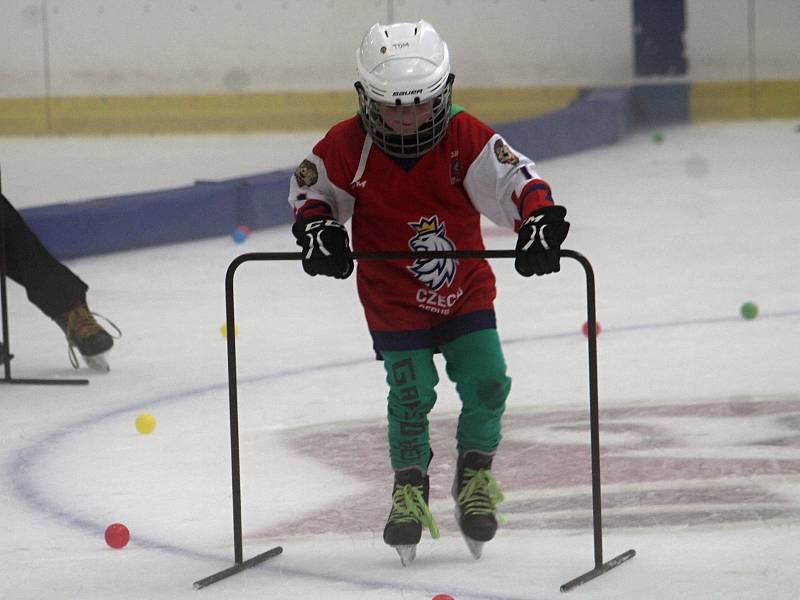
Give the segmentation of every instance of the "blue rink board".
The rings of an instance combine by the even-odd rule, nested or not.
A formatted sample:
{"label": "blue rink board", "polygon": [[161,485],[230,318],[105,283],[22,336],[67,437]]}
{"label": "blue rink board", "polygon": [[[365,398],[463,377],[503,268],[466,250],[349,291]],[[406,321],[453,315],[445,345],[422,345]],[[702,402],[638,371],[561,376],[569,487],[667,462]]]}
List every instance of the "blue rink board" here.
{"label": "blue rink board", "polygon": [[[281,170],[221,181],[198,181],[193,186],[28,208],[19,212],[49,250],[60,260],[232,234],[237,225],[245,225],[254,230],[291,222],[291,212],[287,201],[290,170]],[[634,120],[634,92],[628,89],[603,89],[584,92],[566,108],[535,118],[494,125],[495,129],[517,150],[537,161],[615,143],[628,131]]]}

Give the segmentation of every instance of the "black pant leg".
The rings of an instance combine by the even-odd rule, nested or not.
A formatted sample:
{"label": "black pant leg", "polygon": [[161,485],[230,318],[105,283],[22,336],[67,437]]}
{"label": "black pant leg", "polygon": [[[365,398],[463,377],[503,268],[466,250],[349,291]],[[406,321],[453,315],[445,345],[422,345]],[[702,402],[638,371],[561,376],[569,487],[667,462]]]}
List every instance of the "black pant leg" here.
{"label": "black pant leg", "polygon": [[[0,196],[2,203],[1,213],[6,245],[5,260],[7,276],[25,288],[30,301],[49,317],[53,318],[65,312],[78,302],[85,301],[88,286],[68,268],[53,257],[30,229],[16,210],[4,196]],[[0,253],[0,265],[3,257]]]}

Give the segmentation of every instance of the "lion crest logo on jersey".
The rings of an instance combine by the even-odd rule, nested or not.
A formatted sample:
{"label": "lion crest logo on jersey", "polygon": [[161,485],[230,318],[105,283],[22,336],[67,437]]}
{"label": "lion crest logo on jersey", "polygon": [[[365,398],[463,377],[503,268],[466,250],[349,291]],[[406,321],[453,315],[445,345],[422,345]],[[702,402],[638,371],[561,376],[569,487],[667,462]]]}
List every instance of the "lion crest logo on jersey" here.
{"label": "lion crest logo on jersey", "polygon": [[294,176],[297,182],[300,187],[309,187],[315,184],[318,180],[318,173],[316,165],[307,159],[304,159],[296,169],[294,172]]}
{"label": "lion crest logo on jersey", "polygon": [[519,158],[513,153],[508,145],[501,139],[497,139],[493,145],[493,149],[497,159],[500,163],[514,165],[518,164]]}
{"label": "lion crest logo on jersey", "polygon": [[[446,236],[446,226],[444,222],[439,222],[438,215],[427,218],[423,217],[417,222],[408,222],[409,226],[415,231],[415,235],[409,240],[409,246],[414,252],[425,251],[452,251],[456,249],[454,243]],[[446,285],[451,285],[456,273],[458,261],[454,259],[435,258],[431,259],[416,259],[412,265],[407,268],[415,275],[418,280],[428,286],[431,290],[436,291]]]}

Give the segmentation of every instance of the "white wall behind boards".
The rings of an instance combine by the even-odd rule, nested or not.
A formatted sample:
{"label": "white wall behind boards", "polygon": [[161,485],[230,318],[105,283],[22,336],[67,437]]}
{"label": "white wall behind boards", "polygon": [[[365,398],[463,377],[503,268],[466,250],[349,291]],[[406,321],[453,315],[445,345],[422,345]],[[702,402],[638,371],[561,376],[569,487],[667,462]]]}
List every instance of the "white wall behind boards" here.
{"label": "white wall behind boards", "polygon": [[[349,89],[354,79],[354,53],[365,30],[377,21],[427,19],[439,29],[451,47],[459,84],[471,86],[512,86],[594,84],[624,81],[631,69],[630,0],[538,0],[421,0],[2,0],[0,14],[5,33],[0,39],[0,97],[27,97],[41,95],[45,88],[45,61],[49,64],[49,88],[53,96],[335,90]],[[45,60],[44,39],[50,55]]]}
{"label": "white wall behind boards", "polygon": [[459,1],[403,0],[395,3],[394,16],[396,20],[415,20],[422,17],[434,24],[450,46],[454,68],[459,84],[478,87],[493,86],[505,87],[547,85],[611,85],[627,83],[633,70],[631,0],[603,0],[599,2],[587,0],[507,0]]}
{"label": "white wall behind boards", "polygon": [[[100,95],[214,93],[253,91],[314,90],[342,87],[341,75],[351,73],[355,46],[367,25],[386,16],[384,0],[279,1],[275,0],[50,0],[46,1],[51,89],[53,95]],[[4,0],[0,6],[0,21],[10,24],[0,50],[11,59],[0,66],[0,84],[3,96],[24,96],[39,89],[43,71],[40,49],[30,40],[29,30],[38,26],[27,15],[37,10],[26,0]],[[12,68],[17,85],[7,86]],[[42,23],[37,38],[41,46]],[[24,34],[23,45],[16,43]]]}
{"label": "white wall behind boards", "polygon": [[692,81],[747,81],[752,77],[763,80],[800,78],[800,0],[687,0],[687,29],[685,38],[689,61],[689,68]]}
{"label": "white wall behind boards", "polygon": [[[450,44],[459,85],[474,87],[556,85],[623,85],[631,82],[633,58],[632,0],[1,0],[0,5],[0,97],[85,96],[336,90],[350,89],[354,75],[354,52],[364,31],[376,21],[427,19],[434,24]],[[754,73],[760,78],[800,78],[800,0],[687,0],[686,44],[692,81],[745,81]]]}
{"label": "white wall behind boards", "polygon": [[40,4],[26,0],[3,0],[0,4],[0,25],[2,33],[0,37],[0,97],[36,97],[45,95],[44,56],[44,30]]}

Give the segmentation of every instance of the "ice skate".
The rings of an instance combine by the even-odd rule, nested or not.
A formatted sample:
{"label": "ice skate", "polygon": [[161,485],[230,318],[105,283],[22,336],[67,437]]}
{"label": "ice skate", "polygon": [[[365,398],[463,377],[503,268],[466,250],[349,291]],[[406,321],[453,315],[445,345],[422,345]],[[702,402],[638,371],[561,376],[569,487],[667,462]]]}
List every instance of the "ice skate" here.
{"label": "ice skate", "polygon": [[457,471],[452,490],[453,496],[456,502],[455,515],[458,526],[473,557],[477,559],[481,557],[484,544],[494,538],[498,525],[496,505],[505,500],[491,471],[493,454],[476,451],[468,451],[458,457]]}
{"label": "ice skate", "polygon": [[[95,320],[95,313],[90,312],[86,304],[81,304],[54,319],[65,334],[68,344],[68,352],[72,366],[77,369],[79,365],[75,350],[79,353],[90,368],[101,372],[108,372],[110,368],[105,356],[114,344],[114,338]],[[117,333],[117,337],[121,336],[120,330],[109,320],[102,317]]]}
{"label": "ice skate", "polygon": [[439,539],[439,530],[431,514],[427,503],[429,494],[429,478],[419,467],[412,467],[396,471],[392,496],[392,508],[385,527],[383,537],[386,544],[394,547],[400,557],[403,566],[409,565],[414,559],[416,555],[416,546],[420,542],[423,526],[428,528],[433,539]]}

